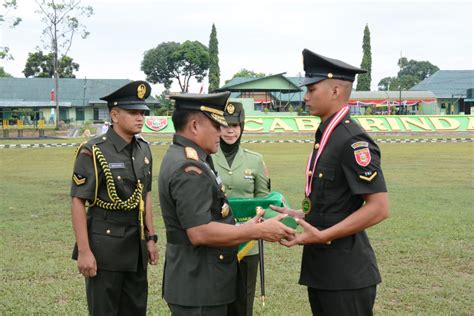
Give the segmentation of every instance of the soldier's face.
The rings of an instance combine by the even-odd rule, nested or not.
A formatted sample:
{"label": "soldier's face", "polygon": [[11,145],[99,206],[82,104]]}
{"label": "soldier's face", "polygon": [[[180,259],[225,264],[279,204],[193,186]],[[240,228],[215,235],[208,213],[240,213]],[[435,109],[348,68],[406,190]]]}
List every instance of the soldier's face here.
{"label": "soldier's face", "polygon": [[221,137],[225,142],[226,143],[230,145],[234,144],[238,139],[239,138],[241,133],[241,129],[240,124],[229,124],[229,126],[222,126],[220,127],[221,131]]}
{"label": "soldier's face", "polygon": [[314,116],[318,116],[322,117],[329,111],[331,107],[332,95],[330,85],[328,85],[328,80],[324,80],[317,83],[307,86],[307,92],[305,93],[304,100],[307,108],[310,114]]}
{"label": "soldier's face", "polygon": [[220,125],[216,122],[208,118],[202,114],[196,123],[197,143],[206,153],[210,154],[215,153],[218,151],[220,140],[221,134]]}
{"label": "soldier's face", "polygon": [[111,115],[114,122],[114,128],[118,128],[123,132],[129,135],[135,135],[141,132],[144,122],[144,110],[126,110],[118,108],[112,110]]}

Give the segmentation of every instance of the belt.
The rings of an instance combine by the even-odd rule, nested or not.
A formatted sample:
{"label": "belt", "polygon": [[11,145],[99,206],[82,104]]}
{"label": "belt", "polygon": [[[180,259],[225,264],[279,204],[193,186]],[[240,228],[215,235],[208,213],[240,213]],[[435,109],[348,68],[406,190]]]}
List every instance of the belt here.
{"label": "belt", "polygon": [[118,211],[111,211],[105,210],[101,208],[95,207],[91,207],[88,211],[87,215],[93,218],[108,219],[126,222],[128,222],[132,224],[138,225],[138,210],[128,211],[124,212]]}

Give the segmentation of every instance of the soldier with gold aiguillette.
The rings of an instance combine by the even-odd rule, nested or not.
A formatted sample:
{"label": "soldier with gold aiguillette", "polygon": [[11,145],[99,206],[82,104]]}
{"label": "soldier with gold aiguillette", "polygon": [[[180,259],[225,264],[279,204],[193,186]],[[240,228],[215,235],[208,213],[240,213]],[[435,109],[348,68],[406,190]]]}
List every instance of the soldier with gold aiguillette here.
{"label": "soldier with gold aiguillette", "polygon": [[159,195],[167,238],[163,284],[163,295],[173,315],[222,315],[235,314],[232,303],[237,300],[238,278],[237,245],[250,240],[263,239],[270,241],[278,241],[283,238],[292,239],[295,231],[279,222],[283,214],[259,224],[256,219],[235,227],[235,221],[222,187],[222,181],[215,171],[210,154],[217,152],[221,136],[220,125],[228,125],[223,115],[230,92],[216,94],[188,94],[172,96],[176,103],[176,109],[173,114],[172,118],[176,133],[170,146],[162,161],[159,178]]}
{"label": "soldier with gold aiguillette", "polygon": [[148,289],[147,270],[147,263],[155,265],[158,259],[156,247],[157,238],[153,227],[151,201],[152,165],[152,156],[148,143],[139,136],[144,122],[144,111],[149,110],[145,102],[151,91],[150,85],[143,81],[136,81],[128,84],[102,99],[108,103],[112,125],[107,132],[81,145],[77,150],[71,188],[72,203],[71,210],[73,227],[76,239],[73,257],[77,262],[79,272],[86,278],[86,292],[89,311],[90,315],[146,315]]}

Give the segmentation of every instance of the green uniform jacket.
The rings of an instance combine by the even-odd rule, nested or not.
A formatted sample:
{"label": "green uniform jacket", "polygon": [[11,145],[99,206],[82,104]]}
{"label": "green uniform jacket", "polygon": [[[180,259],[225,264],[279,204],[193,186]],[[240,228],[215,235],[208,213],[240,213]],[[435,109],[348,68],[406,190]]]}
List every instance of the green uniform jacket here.
{"label": "green uniform jacket", "polygon": [[[118,197],[122,200],[127,200],[132,194],[137,186],[138,179],[144,186],[141,198],[145,199],[147,192],[151,191],[152,167],[152,156],[148,143],[138,136],[129,144],[116,133],[111,127],[107,133],[92,139],[80,147],[75,163],[70,196],[84,199],[92,203],[95,197],[97,184],[97,196],[101,201],[112,202],[108,192],[104,172],[97,160],[97,182],[92,153],[92,148],[95,144],[102,153],[111,172]],[[138,217],[138,207],[132,210],[106,210],[96,205],[88,208],[87,213],[88,230],[90,247],[96,259],[99,270],[120,271],[137,271],[139,256],[142,256],[141,262],[146,270],[148,259],[146,240],[140,240],[140,229]],[[77,246],[73,252],[73,259],[77,259]]]}
{"label": "green uniform jacket", "polygon": [[179,135],[175,135],[173,141],[162,161],[159,178],[159,193],[161,208],[166,230],[167,240],[163,281],[163,295],[167,303],[186,306],[208,306],[228,304],[235,301],[237,289],[237,247],[227,248],[217,248],[201,246],[193,246],[187,236],[186,229],[210,223],[212,221],[228,224],[235,224],[219,179],[209,165],[210,157],[197,145],[191,141]]}
{"label": "green uniform jacket", "polygon": [[[232,167],[229,166],[224,154],[220,148],[216,154],[212,156],[215,167],[224,184],[227,197],[233,197],[250,198],[267,196],[270,192],[270,180],[266,175],[265,165],[261,154],[240,147],[232,163]],[[258,253],[258,247],[254,246],[246,255],[254,255]]]}

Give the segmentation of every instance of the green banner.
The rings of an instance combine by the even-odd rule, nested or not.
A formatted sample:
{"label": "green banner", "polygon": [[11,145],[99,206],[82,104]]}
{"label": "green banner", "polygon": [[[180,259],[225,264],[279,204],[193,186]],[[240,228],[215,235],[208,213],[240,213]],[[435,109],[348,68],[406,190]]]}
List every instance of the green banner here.
{"label": "green banner", "polygon": [[[474,115],[407,115],[405,116],[353,116],[352,118],[356,121],[368,132],[429,132],[438,131],[442,132],[449,131],[474,131]],[[257,117],[247,117],[245,121],[245,131],[254,133],[309,132],[314,132],[319,125],[320,120],[316,117],[306,116],[259,116]],[[146,117],[143,132],[174,133],[174,128],[170,117],[160,116],[154,116],[150,117]]]}

